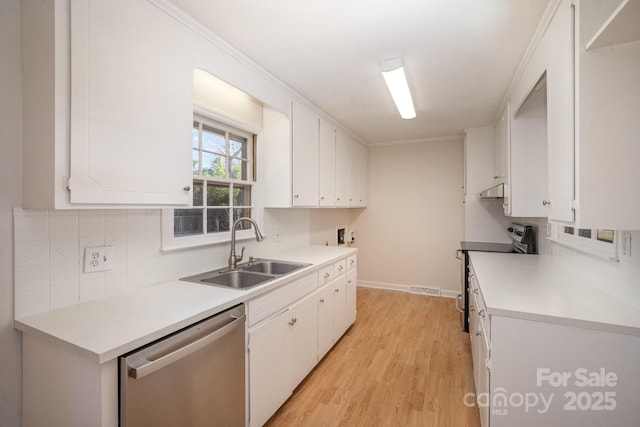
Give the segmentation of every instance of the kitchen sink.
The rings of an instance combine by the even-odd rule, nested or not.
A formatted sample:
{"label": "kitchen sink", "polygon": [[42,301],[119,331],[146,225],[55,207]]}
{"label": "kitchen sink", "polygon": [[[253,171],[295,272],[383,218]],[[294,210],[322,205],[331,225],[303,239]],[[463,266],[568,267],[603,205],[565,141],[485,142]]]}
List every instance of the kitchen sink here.
{"label": "kitchen sink", "polygon": [[252,265],[247,265],[240,268],[245,271],[258,272],[267,274],[280,275],[287,274],[308,265],[308,264],[297,263],[280,261],[272,260],[259,260],[254,262]]}
{"label": "kitchen sink", "polygon": [[236,288],[240,289],[252,287],[275,278],[273,275],[261,274],[257,274],[249,272],[235,270],[237,271],[229,271],[225,273],[220,273],[206,278],[200,279],[200,282],[222,286]]}
{"label": "kitchen sink", "polygon": [[265,283],[278,277],[286,275],[311,264],[274,260],[266,260],[258,259],[242,264],[238,264],[236,270],[231,270],[227,267],[179,279],[181,280],[209,285],[238,289],[247,289]]}

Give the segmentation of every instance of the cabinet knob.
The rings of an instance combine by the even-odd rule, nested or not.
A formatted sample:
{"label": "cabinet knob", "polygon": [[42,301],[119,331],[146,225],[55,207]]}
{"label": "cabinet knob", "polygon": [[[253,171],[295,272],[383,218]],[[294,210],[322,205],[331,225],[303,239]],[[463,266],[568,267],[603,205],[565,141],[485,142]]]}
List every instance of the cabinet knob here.
{"label": "cabinet knob", "polygon": [[189,192],[191,189],[191,187],[190,186],[187,186],[183,187],[183,189],[185,192]]}
{"label": "cabinet knob", "polygon": [[290,326],[292,326],[297,322],[297,318],[292,318],[290,322],[289,323]]}
{"label": "cabinet knob", "polygon": [[471,305],[469,309],[470,312],[475,312],[476,310],[476,309],[475,305]]}
{"label": "cabinet knob", "polygon": [[350,262],[350,264],[353,264],[351,265],[355,264],[355,260],[351,259]]}
{"label": "cabinet knob", "polygon": [[338,268],[341,272],[344,268],[343,265],[339,265]]}
{"label": "cabinet knob", "polygon": [[483,309],[484,310],[480,310],[478,313],[479,316],[484,318],[485,316],[485,310]]}
{"label": "cabinet knob", "polygon": [[338,293],[341,291],[339,289],[335,289],[334,292]]}
{"label": "cabinet knob", "polygon": [[299,198],[299,194],[295,194],[294,197],[295,198]]}
{"label": "cabinet knob", "polygon": [[325,301],[324,297],[323,299],[320,299],[320,303],[324,303]]}
{"label": "cabinet knob", "polygon": [[478,331],[474,334],[477,336],[481,336],[482,334],[481,330],[479,328]]}
{"label": "cabinet knob", "polygon": [[542,203],[544,206],[551,205],[551,202],[546,200],[543,200]]}
{"label": "cabinet knob", "polygon": [[497,179],[501,177],[499,176],[494,176],[493,179]]}
{"label": "cabinet knob", "polygon": [[319,200],[323,200],[326,198],[323,196],[319,198],[321,199]]}
{"label": "cabinet knob", "polygon": [[477,295],[478,293],[478,288],[474,288],[473,291],[473,293]]}
{"label": "cabinet knob", "polygon": [[323,278],[329,278],[330,276],[331,275],[327,272],[325,272],[323,276],[325,277]]}

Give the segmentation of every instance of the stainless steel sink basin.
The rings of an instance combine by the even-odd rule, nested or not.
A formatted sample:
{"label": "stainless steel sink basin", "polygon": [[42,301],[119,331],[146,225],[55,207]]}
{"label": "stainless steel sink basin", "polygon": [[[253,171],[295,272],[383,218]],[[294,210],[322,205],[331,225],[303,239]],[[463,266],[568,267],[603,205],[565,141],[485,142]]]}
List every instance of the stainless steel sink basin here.
{"label": "stainless steel sink basin", "polygon": [[258,272],[267,274],[278,275],[284,275],[304,267],[309,264],[270,260],[259,260],[255,261],[253,265],[248,265],[240,267],[245,271]]}
{"label": "stainless steel sink basin", "polygon": [[261,274],[257,274],[245,271],[240,271],[236,270],[211,276],[211,277],[201,279],[200,282],[208,283],[216,285],[241,289],[252,287],[275,278],[273,275]]}
{"label": "stainless steel sink basin", "polygon": [[243,264],[238,264],[236,270],[229,270],[229,268],[224,268],[187,277],[180,279],[180,280],[209,285],[238,289],[247,289],[267,282],[274,279],[286,275],[311,264],[274,260],[263,260],[259,259]]}

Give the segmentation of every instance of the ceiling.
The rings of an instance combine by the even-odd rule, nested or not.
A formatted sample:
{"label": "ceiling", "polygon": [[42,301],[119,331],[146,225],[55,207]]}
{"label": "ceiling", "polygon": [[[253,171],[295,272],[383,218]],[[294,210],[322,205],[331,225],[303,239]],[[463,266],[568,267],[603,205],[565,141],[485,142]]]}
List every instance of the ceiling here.
{"label": "ceiling", "polygon": [[[492,124],[513,77],[549,0],[169,0],[174,4],[324,111],[369,144],[420,140],[460,135],[465,128]],[[379,71],[382,61],[397,57],[402,58],[418,116],[410,120],[401,120]]]}

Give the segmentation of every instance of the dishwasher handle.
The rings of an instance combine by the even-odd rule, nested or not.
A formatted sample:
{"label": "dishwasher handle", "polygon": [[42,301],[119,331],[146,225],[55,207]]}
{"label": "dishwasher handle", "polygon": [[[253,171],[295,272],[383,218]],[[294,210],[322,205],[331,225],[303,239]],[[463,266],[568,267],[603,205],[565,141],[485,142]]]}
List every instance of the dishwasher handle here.
{"label": "dishwasher handle", "polygon": [[168,353],[137,367],[128,366],[128,375],[133,378],[140,379],[154,372],[180,360],[195,352],[213,342],[223,337],[243,325],[247,315],[243,314],[240,316],[232,315],[233,321],[207,335],[196,340],[174,351]]}

